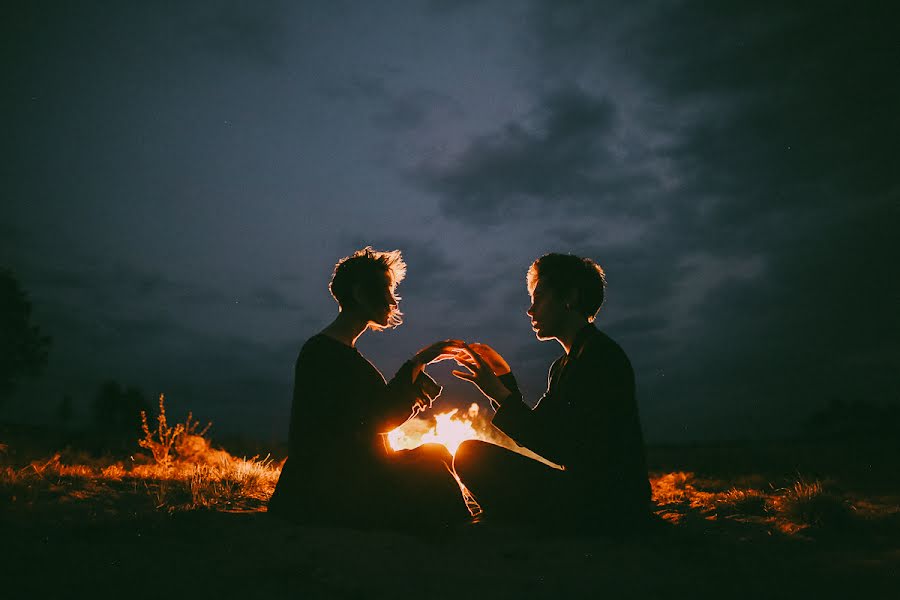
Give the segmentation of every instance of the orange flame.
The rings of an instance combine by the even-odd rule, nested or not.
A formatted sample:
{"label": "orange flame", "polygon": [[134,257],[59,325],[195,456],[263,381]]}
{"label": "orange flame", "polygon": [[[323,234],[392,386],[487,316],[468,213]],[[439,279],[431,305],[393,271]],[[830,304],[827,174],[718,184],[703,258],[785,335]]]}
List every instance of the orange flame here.
{"label": "orange flame", "polygon": [[[479,440],[504,447],[557,469],[565,470],[565,467],[556,464],[517,444],[510,438],[483,420],[479,419],[479,405],[473,402],[465,414],[459,415],[459,408],[436,414],[433,425],[423,419],[413,418],[386,434],[385,438],[390,449],[394,451],[414,449],[424,444],[433,443],[444,445],[454,459],[460,445],[467,440]],[[467,508],[471,516],[476,519],[482,514],[483,510],[472,493],[461,480],[455,469],[455,463],[444,464],[457,483]]]}
{"label": "orange flame", "polygon": [[462,442],[477,439],[488,441],[487,437],[478,432],[473,425],[473,420],[477,418],[479,411],[478,405],[473,403],[465,415],[458,415],[459,409],[454,409],[434,415],[435,423],[431,428],[423,428],[424,422],[416,419],[410,421],[388,433],[387,439],[391,449],[395,451],[407,449],[413,449],[426,443],[437,443],[445,446],[451,455],[455,454]]}
{"label": "orange flame", "polygon": [[526,448],[519,445],[510,438],[492,426],[485,419],[479,419],[480,409],[478,403],[472,403],[464,414],[459,414],[459,408],[434,415],[434,425],[422,419],[414,418],[386,434],[386,438],[391,450],[396,451],[413,449],[428,443],[443,444],[453,457],[460,446],[465,440],[479,440],[506,448],[557,469],[564,470],[563,466],[552,462]]}

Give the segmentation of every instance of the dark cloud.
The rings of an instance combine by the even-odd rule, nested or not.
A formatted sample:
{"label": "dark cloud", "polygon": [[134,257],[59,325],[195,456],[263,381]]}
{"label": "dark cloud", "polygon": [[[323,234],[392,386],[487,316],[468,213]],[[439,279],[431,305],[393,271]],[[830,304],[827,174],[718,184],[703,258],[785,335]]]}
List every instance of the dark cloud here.
{"label": "dark cloud", "polygon": [[388,130],[403,131],[413,130],[421,127],[431,119],[443,116],[458,116],[462,113],[459,104],[447,95],[427,90],[415,90],[385,97],[385,106],[373,114],[373,121],[378,125]]}
{"label": "dark cloud", "polygon": [[231,302],[231,297],[212,286],[194,282],[180,281],[155,269],[149,270],[124,263],[96,263],[85,261],[77,271],[67,268],[35,264],[26,259],[14,261],[20,265],[22,276],[38,296],[52,302],[66,302],[79,298],[91,300],[92,310],[100,311],[110,307],[185,305],[213,305]]}
{"label": "dark cloud", "polygon": [[[540,224],[564,249],[598,258],[611,275],[608,304],[599,321],[629,346],[644,390],[652,435],[682,421],[694,436],[703,421],[709,430],[739,435],[743,425],[726,419],[740,412],[769,431],[787,430],[824,396],[897,398],[884,361],[889,356],[896,371],[897,343],[884,333],[899,327],[891,306],[900,295],[897,279],[885,280],[894,256],[886,223],[897,223],[897,192],[890,141],[898,136],[898,90],[887,65],[897,62],[898,49],[887,29],[888,15],[856,10],[850,15],[833,3],[805,11],[787,5],[762,9],[757,3],[732,3],[714,8],[691,2],[621,11],[606,3],[538,3],[533,16],[539,76],[537,110],[497,131],[473,138],[458,158],[446,165],[422,167],[419,179],[440,196],[443,214],[477,226],[519,218]],[[542,89],[579,90],[565,103]],[[557,226],[559,211],[583,217]],[[778,411],[786,422],[769,422],[759,415]],[[585,198],[593,199],[593,210],[583,210]],[[866,363],[866,357],[881,357],[882,363]]]}
{"label": "dark cloud", "polygon": [[209,51],[218,56],[246,61],[251,64],[266,66],[281,66],[284,62],[284,54],[289,34],[287,27],[287,4],[280,2],[267,2],[263,11],[258,4],[251,2],[232,1],[210,5],[206,10],[188,17],[185,31],[197,47]]}
{"label": "dark cloud", "polygon": [[899,363],[895,232],[900,201],[896,177],[898,47],[890,7],[791,4],[662,2],[625,7],[613,2],[537,0],[526,15],[501,3],[433,3],[413,11],[395,5],[350,12],[345,4],[73,4],[49,9],[32,2],[1,24],[7,92],[0,100],[9,125],[0,165],[8,200],[0,211],[0,254],[30,292],[39,324],[55,339],[48,382],[91,389],[103,376],[173,394],[218,422],[285,417],[296,347],[335,314],[326,286],[334,260],[364,245],[403,249],[411,271],[400,289],[407,323],[396,331],[364,336],[363,349],[386,373],[435,338],[460,337],[493,343],[510,359],[530,399],[541,395],[557,343],[537,343],[527,321],[524,273],[531,259],[550,250],[594,256],[606,269],[610,289],[597,322],[624,346],[635,366],[649,439],[750,436],[777,431],[831,397],[896,401]]}
{"label": "dark cloud", "polygon": [[540,215],[598,203],[623,207],[626,193],[632,198],[656,184],[644,169],[632,169],[617,158],[612,148],[618,123],[616,109],[610,98],[595,95],[575,84],[562,87],[541,97],[535,109],[523,118],[507,123],[500,130],[474,138],[460,155],[447,164],[423,164],[414,172],[414,178],[440,197],[439,209],[447,217],[475,225],[496,225],[503,219]]}
{"label": "dark cloud", "polygon": [[336,80],[322,86],[320,92],[326,99],[363,105],[370,113],[370,119],[378,128],[395,133],[407,133],[421,128],[432,121],[444,118],[459,118],[463,112],[460,103],[449,95],[425,88],[409,88],[402,84],[391,83],[399,78],[397,73],[387,73],[381,76],[367,75],[356,76],[347,80]]}

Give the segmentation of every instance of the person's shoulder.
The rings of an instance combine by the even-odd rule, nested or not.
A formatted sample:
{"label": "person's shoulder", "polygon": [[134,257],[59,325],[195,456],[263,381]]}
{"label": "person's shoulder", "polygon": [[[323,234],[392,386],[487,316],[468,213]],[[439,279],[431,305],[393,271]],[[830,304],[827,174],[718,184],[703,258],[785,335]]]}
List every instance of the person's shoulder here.
{"label": "person's shoulder", "polygon": [[301,348],[301,352],[307,349],[312,349],[323,346],[327,345],[330,340],[328,337],[321,333],[317,333],[306,340]]}
{"label": "person's shoulder", "polygon": [[297,360],[298,362],[312,360],[316,357],[329,354],[334,351],[335,341],[321,333],[318,333],[307,339],[300,349]]}
{"label": "person's shoulder", "polygon": [[607,361],[613,360],[627,363],[630,367],[630,361],[627,354],[621,346],[607,334],[594,326],[591,326],[588,339],[584,346],[585,353],[600,357]]}

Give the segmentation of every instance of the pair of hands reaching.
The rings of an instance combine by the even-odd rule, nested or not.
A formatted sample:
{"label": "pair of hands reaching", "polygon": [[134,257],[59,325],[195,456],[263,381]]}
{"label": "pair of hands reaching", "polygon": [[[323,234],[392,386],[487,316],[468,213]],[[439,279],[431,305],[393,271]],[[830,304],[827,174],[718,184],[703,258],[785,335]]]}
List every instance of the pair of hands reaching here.
{"label": "pair of hands reaching", "polygon": [[504,386],[498,377],[511,371],[509,365],[498,352],[486,344],[477,343],[467,344],[460,340],[443,340],[424,348],[414,357],[415,365],[413,373],[414,380],[426,365],[445,360],[453,360],[466,371],[455,370],[451,373],[458,378],[471,382],[488,398],[501,402],[511,394],[510,390]]}

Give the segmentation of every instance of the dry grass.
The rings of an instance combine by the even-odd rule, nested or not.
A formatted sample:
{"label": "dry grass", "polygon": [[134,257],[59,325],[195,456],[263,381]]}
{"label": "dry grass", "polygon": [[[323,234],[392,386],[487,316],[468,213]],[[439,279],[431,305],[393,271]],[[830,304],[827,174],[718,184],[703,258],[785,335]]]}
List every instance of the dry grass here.
{"label": "dry grass", "polygon": [[[142,429],[144,433],[144,438],[138,440],[139,446],[151,451],[156,464],[168,466],[173,459],[171,455],[174,450],[182,460],[191,460],[209,450],[209,442],[203,437],[207,432],[212,424],[208,423],[205,428],[197,433],[198,422],[193,420],[192,413],[188,413],[185,423],[178,423],[173,427],[168,425],[165,409],[164,394],[160,394],[157,418],[157,427],[151,431],[148,426],[146,412],[140,411]],[[193,441],[201,439],[201,444],[186,443],[186,439]]]}
{"label": "dry grass", "polygon": [[149,496],[157,508],[171,511],[210,508],[221,510],[261,510],[274,490],[283,465],[267,457],[237,458],[217,449],[214,462],[169,461],[167,465],[116,462],[111,464],[65,464],[57,453],[48,460],[35,461],[23,468],[4,467],[0,474],[0,492],[11,498],[30,497],[28,491],[43,487],[64,495],[73,490],[93,489],[99,494],[106,492],[115,494],[129,488]]}
{"label": "dry grass", "polygon": [[855,507],[848,499],[837,493],[828,490],[825,484],[819,481],[807,482],[801,477],[790,486],[777,490],[769,500],[769,505],[782,525],[782,529],[791,532],[811,527],[844,525],[854,517]]}
{"label": "dry grass", "polygon": [[146,414],[141,413],[144,437],[136,442],[140,447],[150,451],[150,456],[138,454],[125,461],[92,458],[83,453],[56,453],[48,459],[33,461],[25,467],[15,468],[7,465],[0,473],[0,494],[12,498],[36,498],[48,490],[52,497],[62,498],[68,496],[82,499],[105,494],[115,496],[126,490],[144,494],[151,499],[156,508],[170,511],[212,508],[219,510],[262,510],[273,492],[284,464],[268,457],[236,458],[223,449],[215,449],[206,435],[210,425],[197,432],[198,425],[189,413],[185,422],[170,426],[166,420],[164,398],[161,394],[156,429],[148,428]]}
{"label": "dry grass", "polygon": [[[77,503],[104,503],[110,513],[152,509],[175,512],[203,509],[233,512],[262,512],[278,481],[283,463],[267,457],[237,458],[222,450],[210,449],[209,453],[194,453],[191,460],[171,459],[159,465],[149,458],[113,462],[75,457],[65,460],[60,454],[17,468],[7,466],[0,468],[0,499],[7,498],[23,507],[50,507],[64,503],[74,509]],[[807,482],[801,476],[785,487],[768,486],[764,489],[731,485],[729,481],[699,478],[692,472],[675,471],[653,474],[651,484],[658,515],[671,523],[690,527],[732,527],[742,524],[744,531],[741,535],[797,534],[801,532],[835,530],[855,520],[872,520],[896,514],[898,507],[878,504],[861,498],[851,501],[819,481]],[[855,510],[858,502],[865,511]]]}
{"label": "dry grass", "polygon": [[[221,449],[214,448],[206,435],[209,426],[198,432],[190,414],[185,422],[169,426],[165,414],[164,399],[161,395],[156,428],[151,431],[143,414],[144,436],[137,444],[150,454],[137,454],[127,460],[97,459],[82,453],[65,452],[18,467],[0,464],[0,500],[9,499],[22,505],[34,506],[91,499],[106,502],[112,512],[123,497],[131,498],[134,506],[147,506],[170,512],[203,509],[222,511],[263,511],[275,488],[283,464],[266,457],[238,458]],[[813,528],[840,527],[855,519],[868,519],[900,510],[894,505],[877,505],[862,498],[849,499],[833,490],[828,482],[809,481],[798,475],[781,488],[767,482],[760,476],[744,476],[725,480],[701,477],[690,471],[674,471],[651,474],[652,495],[658,515],[672,523],[725,523],[750,525],[765,534],[780,533],[794,534]],[[0,453],[0,461],[7,461],[6,454]]]}
{"label": "dry grass", "polygon": [[[852,501],[819,480],[809,482],[800,475],[788,486],[777,488],[771,484],[765,487],[739,487],[720,480],[698,478],[691,472],[661,473],[651,479],[654,503],[658,506],[658,514],[670,522],[681,523],[690,512],[709,521],[724,518],[742,521],[752,521],[766,525],[770,530],[790,534],[795,534],[813,527],[842,527],[856,517],[857,509]],[[881,513],[890,514],[891,506],[885,506]]]}

